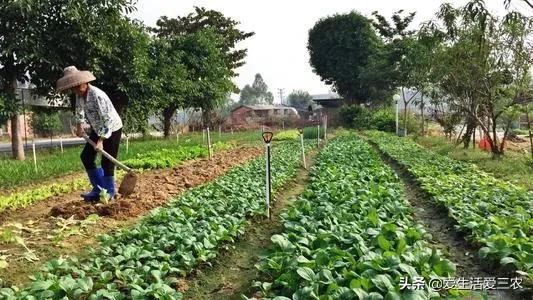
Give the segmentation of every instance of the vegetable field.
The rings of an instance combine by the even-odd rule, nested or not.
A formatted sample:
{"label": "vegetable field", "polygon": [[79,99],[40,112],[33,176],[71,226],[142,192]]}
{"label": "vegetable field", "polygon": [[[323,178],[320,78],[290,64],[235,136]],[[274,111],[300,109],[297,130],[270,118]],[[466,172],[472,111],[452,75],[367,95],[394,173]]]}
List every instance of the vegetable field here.
{"label": "vegetable field", "polygon": [[424,239],[424,229],[417,225],[410,216],[410,208],[403,197],[399,181],[391,169],[385,166],[371,147],[360,139],[349,136],[335,139],[318,155],[316,164],[311,171],[311,181],[303,194],[283,216],[284,232],[272,237],[273,247],[270,253],[259,262],[258,267],[266,281],[257,283],[265,297],[277,299],[281,296],[296,299],[396,299],[402,298],[423,299],[439,295],[425,290],[407,291],[402,293],[399,288],[400,276],[445,277],[453,275],[456,267]]}
{"label": "vegetable field", "polygon": [[386,134],[373,131],[370,135],[372,140],[377,143],[379,148],[395,159],[409,170],[427,193],[438,203],[442,204],[448,209],[450,218],[457,222],[456,228],[467,234],[472,242],[480,246],[479,255],[504,266],[509,265],[533,279],[533,193],[521,188],[494,178],[490,175],[480,170],[473,165],[452,160],[446,157],[427,151],[413,142]]}
{"label": "vegetable field", "polygon": [[[361,299],[493,299],[525,299],[530,296],[532,269],[531,213],[532,193],[494,178],[473,165],[453,160],[426,150],[410,140],[375,131],[366,132],[362,135],[347,131],[332,132],[330,141],[321,140],[318,146],[316,133],[302,145],[297,131],[290,130],[281,133],[273,142],[271,165],[272,201],[271,219],[266,218],[264,149],[253,145],[237,145],[231,141],[215,143],[213,157],[208,159],[206,146],[185,144],[130,157],[125,163],[140,169],[140,190],[133,195],[104,204],[83,204],[73,195],[83,183],[74,181],[27,191],[29,201],[5,201],[0,238],[0,299]],[[456,255],[460,246],[441,240],[416,212],[419,207],[392,161],[406,170],[423,193],[417,196],[444,208],[452,225],[441,234],[459,234],[472,252],[474,268],[470,271]],[[521,288],[502,292],[490,288],[478,289],[458,285],[459,278],[475,278],[512,278]],[[218,286],[210,283],[208,291],[201,291],[203,277],[221,281]],[[40,214],[31,214],[54,201],[62,202]],[[243,248],[243,239],[255,246],[255,253]],[[453,282],[445,286],[427,285],[428,282]],[[297,177],[303,174],[308,178],[295,187]],[[305,170],[302,160],[302,150],[307,158]],[[278,197],[287,203],[278,208]],[[25,254],[19,256],[12,247],[16,247]],[[223,262],[227,266],[225,270],[216,267]],[[86,247],[74,247],[83,241]],[[19,272],[12,279],[9,272]]]}

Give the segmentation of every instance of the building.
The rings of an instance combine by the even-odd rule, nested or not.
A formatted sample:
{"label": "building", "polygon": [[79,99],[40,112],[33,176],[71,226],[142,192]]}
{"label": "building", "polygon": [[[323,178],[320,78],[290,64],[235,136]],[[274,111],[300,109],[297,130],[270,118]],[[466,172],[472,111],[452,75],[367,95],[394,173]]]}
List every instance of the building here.
{"label": "building", "polygon": [[[69,108],[70,104],[68,96],[61,94],[40,95],[35,92],[35,85],[28,83],[17,82],[17,87],[15,91],[16,96],[23,108],[19,117],[19,132],[22,132],[25,137],[34,135],[33,130],[31,127],[31,113],[28,108],[30,106],[52,107],[63,108]],[[5,134],[11,136],[11,123],[9,120],[4,124],[0,124],[0,136]]]}
{"label": "building", "polygon": [[317,111],[313,115],[314,119],[323,120],[326,115],[327,117],[328,126],[334,126],[338,125],[339,119],[339,109],[344,104],[344,100],[341,96],[336,93],[329,93],[323,94],[312,95],[313,100],[318,106]]}
{"label": "building", "polygon": [[237,107],[231,111],[231,124],[243,124],[256,122],[257,123],[262,123],[269,122],[273,119],[286,119],[299,119],[299,115],[296,109],[292,107],[281,105],[272,105],[241,105]]}

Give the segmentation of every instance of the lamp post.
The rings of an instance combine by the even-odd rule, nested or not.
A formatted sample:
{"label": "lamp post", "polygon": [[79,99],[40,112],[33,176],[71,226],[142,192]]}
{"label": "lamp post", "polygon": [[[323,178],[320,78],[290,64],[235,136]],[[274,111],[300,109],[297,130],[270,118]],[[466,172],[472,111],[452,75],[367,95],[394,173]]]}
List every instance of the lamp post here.
{"label": "lamp post", "polygon": [[396,94],[393,97],[394,102],[395,100],[396,110],[396,116],[395,120],[396,130],[396,135],[400,134],[399,133],[399,100],[401,99],[400,95]]}

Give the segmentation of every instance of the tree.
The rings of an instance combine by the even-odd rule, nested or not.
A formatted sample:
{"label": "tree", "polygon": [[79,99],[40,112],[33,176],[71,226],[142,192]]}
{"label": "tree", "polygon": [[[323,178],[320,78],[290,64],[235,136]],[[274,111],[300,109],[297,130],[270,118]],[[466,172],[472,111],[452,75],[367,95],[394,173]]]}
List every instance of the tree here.
{"label": "tree", "polygon": [[227,67],[232,72],[231,76],[236,76],[235,69],[243,65],[247,53],[247,49],[235,49],[237,44],[241,41],[253,36],[254,32],[245,32],[238,29],[237,27],[240,23],[230,18],[225,16],[220,12],[213,10],[209,10],[202,7],[194,7],[195,11],[186,16],[175,18],[169,18],[165,16],[161,17],[156,23],[158,27],[152,29],[159,37],[166,36],[179,36],[196,33],[206,29],[211,29],[222,38],[218,40],[218,45],[224,56],[224,60]]}
{"label": "tree", "polygon": [[308,45],[307,47],[310,55],[310,63],[314,71],[326,84],[330,85],[350,102],[357,103],[364,103],[372,99],[372,82],[368,80],[362,80],[361,75],[368,66],[370,57],[376,54],[382,43],[375,33],[370,20],[356,12],[345,14],[339,14],[319,20],[309,32]]}
{"label": "tree", "polygon": [[186,94],[192,84],[187,78],[187,71],[182,61],[183,57],[188,54],[183,51],[183,37],[162,37],[153,39],[150,49],[150,58],[152,62],[149,73],[152,78],[152,90],[154,99],[150,102],[155,105],[157,109],[162,109],[163,113],[163,132],[165,137],[169,137],[172,123],[172,119],[177,109],[185,106]]}
{"label": "tree", "polygon": [[[504,154],[504,142],[509,132],[510,120],[507,116],[511,115],[517,106],[525,104],[527,97],[521,97],[527,90],[530,80],[529,70],[532,60],[533,50],[527,40],[533,29],[531,20],[516,12],[511,12],[501,19],[490,14],[481,0],[473,0],[461,9],[457,9],[448,4],[443,4],[437,16],[443,25],[430,23],[428,27],[433,31],[434,35],[442,39],[442,43],[437,47],[433,61],[432,78],[448,107],[453,110],[460,111],[467,117],[467,121],[481,127],[495,157]],[[504,128],[503,138],[500,140],[497,133],[498,127]]]}
{"label": "tree", "polygon": [[[122,15],[123,11],[130,12],[134,9],[132,0],[95,0],[88,4],[83,1],[58,0],[54,1],[43,1],[30,0],[26,1],[5,1],[0,4],[0,13],[2,17],[0,28],[0,58],[3,100],[11,113],[12,127],[12,143],[14,156],[23,160],[22,138],[18,130],[18,111],[20,105],[13,96],[17,81],[30,81],[36,85],[39,93],[45,95],[52,91],[56,81],[61,75],[63,68],[68,65],[75,65],[80,68],[92,70],[100,80],[113,88],[105,91],[113,95],[114,91],[126,92],[129,83],[136,84],[142,82],[142,78],[136,77],[137,72],[143,72],[137,63],[143,60],[140,52],[130,55],[130,46],[135,47],[142,44],[130,35],[125,38],[123,34],[132,31],[131,22]],[[114,69],[128,76],[119,77]],[[105,77],[105,73],[114,77]]]}
{"label": "tree", "polygon": [[0,108],[4,117],[11,120],[11,139],[13,158],[24,161],[25,157],[20,129],[20,121],[19,114],[21,105],[16,96],[15,92],[17,85],[17,80],[23,81],[27,81],[26,73],[28,66],[26,59],[29,54],[29,32],[34,29],[27,25],[31,18],[32,8],[25,5],[20,1],[2,1],[0,4],[0,14],[2,18],[0,25]]}
{"label": "tree", "polygon": [[178,107],[190,107],[202,109],[202,117],[205,125],[209,125],[211,112],[216,107],[225,103],[228,94],[238,91],[231,78],[236,75],[235,69],[244,64],[247,49],[235,49],[238,42],[250,37],[255,33],[241,31],[236,27],[240,24],[217,11],[195,7],[195,12],[183,17],[174,18],[162,17],[157,22],[157,27],[150,29],[160,38],[172,38],[180,40],[167,51],[174,51],[178,50],[182,52],[181,63],[185,70],[183,81],[175,87],[174,96],[169,92],[168,101],[162,103],[165,136],[169,136],[170,120]]}
{"label": "tree", "polygon": [[[418,96],[423,99],[424,90],[429,87],[429,73],[432,64],[431,59],[431,53],[434,46],[435,40],[430,38],[422,32],[407,29],[412,22],[416,13],[412,12],[405,15],[402,9],[392,15],[391,19],[393,24],[377,12],[373,12],[374,19],[373,24],[380,34],[386,43],[384,50],[387,55],[385,61],[388,62],[388,76],[381,75],[380,77],[388,78],[392,86],[400,88],[404,107],[403,126],[404,124],[404,133],[407,133],[407,108],[410,103],[415,102],[423,108],[424,102],[415,98]],[[413,90],[410,96],[406,97],[406,90]]]}
{"label": "tree", "polygon": [[272,104],[274,100],[273,94],[268,90],[268,85],[264,81],[261,75],[258,72],[255,76],[254,81],[252,85],[247,85],[241,90],[239,104],[244,105],[269,104]]}
{"label": "tree", "polygon": [[313,100],[312,96],[306,91],[299,90],[295,90],[288,95],[287,99],[290,106],[300,109],[305,109],[306,111],[308,107],[313,104],[312,100]]}

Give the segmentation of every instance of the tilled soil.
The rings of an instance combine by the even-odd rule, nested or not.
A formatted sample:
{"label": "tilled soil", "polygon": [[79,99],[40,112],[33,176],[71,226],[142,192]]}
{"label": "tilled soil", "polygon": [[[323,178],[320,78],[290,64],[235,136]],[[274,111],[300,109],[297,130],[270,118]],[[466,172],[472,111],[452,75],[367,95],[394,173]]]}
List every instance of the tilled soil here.
{"label": "tilled soil", "polygon": [[126,197],[119,196],[118,199],[107,204],[100,203],[96,204],[87,203],[83,202],[78,199],[57,205],[51,209],[50,214],[51,216],[68,218],[73,215],[78,219],[83,219],[92,214],[109,217],[120,220],[136,216],[163,204],[170,200],[173,196],[180,192],[189,188],[194,187],[211,180],[223,174],[236,165],[240,164],[260,154],[261,150],[257,148],[242,148],[217,154],[211,159],[203,159],[187,162],[178,167],[168,170],[158,170],[143,174],[139,178],[134,193]]}
{"label": "tilled soil", "polygon": [[[52,258],[67,254],[80,254],[85,247],[95,245],[97,236],[124,226],[133,225],[137,219],[154,208],[165,204],[187,189],[192,188],[213,180],[239,165],[243,164],[262,153],[262,148],[248,147],[218,152],[210,159],[205,158],[186,162],[172,169],[148,171],[139,175],[135,192],[127,197],[121,197],[107,204],[99,204],[84,203],[79,196],[79,191],[69,194],[50,198],[23,209],[3,212],[0,216],[2,233],[11,232],[22,238],[29,251],[25,250],[24,246],[13,242],[0,241],[0,255],[7,255],[8,268],[0,269],[0,281],[18,285],[25,282],[29,276],[43,263]],[[87,222],[86,218],[95,215],[99,216],[95,222]],[[27,258],[30,251],[38,260]]]}

